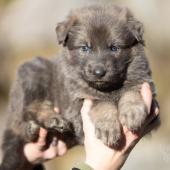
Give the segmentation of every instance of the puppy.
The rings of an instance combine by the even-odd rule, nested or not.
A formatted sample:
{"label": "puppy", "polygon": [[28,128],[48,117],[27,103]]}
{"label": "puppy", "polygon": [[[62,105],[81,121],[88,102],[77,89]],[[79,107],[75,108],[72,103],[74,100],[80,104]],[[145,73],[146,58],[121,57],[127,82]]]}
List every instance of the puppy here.
{"label": "puppy", "polygon": [[[27,142],[36,140],[40,125],[46,128],[50,134],[48,138],[50,143],[50,136],[56,136],[63,139],[69,147],[74,145],[83,143],[83,137],[82,122],[80,114],[83,99],[88,98],[93,99],[94,103],[89,115],[95,127],[96,136],[109,146],[118,146],[122,137],[122,125],[126,126],[133,131],[138,131],[142,128],[148,114],[146,106],[141,96],[140,91],[141,85],[147,81],[150,85],[154,100],[156,95],[153,81],[151,77],[151,71],[144,50],[143,29],[143,25],[133,17],[132,13],[126,8],[115,6],[108,7],[94,6],[74,10],[65,21],[58,24],[56,29],[58,41],[63,47],[62,54],[55,59],[51,60],[47,60],[39,57],[29,62],[24,63],[19,69],[17,78],[12,88],[8,111],[9,115],[8,125],[4,135],[2,150],[4,154],[0,170],[16,170],[20,169],[25,170],[25,164],[28,169],[38,169],[27,162],[23,154],[23,145]],[[59,107],[60,113],[54,112],[54,107]]]}

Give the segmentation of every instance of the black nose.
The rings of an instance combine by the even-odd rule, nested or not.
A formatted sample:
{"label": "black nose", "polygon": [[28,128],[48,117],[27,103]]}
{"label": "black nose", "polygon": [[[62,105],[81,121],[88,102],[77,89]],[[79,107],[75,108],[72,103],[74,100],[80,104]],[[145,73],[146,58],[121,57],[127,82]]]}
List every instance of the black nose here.
{"label": "black nose", "polygon": [[106,74],[106,70],[102,67],[96,67],[93,72],[94,75],[100,78],[104,76]]}

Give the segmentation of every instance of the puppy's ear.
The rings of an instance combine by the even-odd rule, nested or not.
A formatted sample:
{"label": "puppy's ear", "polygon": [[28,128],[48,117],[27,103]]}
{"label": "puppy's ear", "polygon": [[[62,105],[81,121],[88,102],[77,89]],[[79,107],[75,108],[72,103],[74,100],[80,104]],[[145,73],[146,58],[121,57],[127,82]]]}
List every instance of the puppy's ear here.
{"label": "puppy's ear", "polygon": [[66,42],[68,37],[68,33],[71,28],[73,25],[76,19],[74,16],[69,16],[67,20],[60,23],[59,22],[56,28],[57,37],[58,43],[63,45],[64,47],[66,44]]}
{"label": "puppy's ear", "polygon": [[127,23],[128,30],[130,31],[137,41],[138,42],[142,43],[143,45],[144,43],[143,36],[144,32],[144,28],[142,23],[135,19],[133,15],[129,9],[125,7],[123,8],[122,9],[120,15],[121,20],[122,20]]}
{"label": "puppy's ear", "polygon": [[142,23],[138,21],[134,18],[133,17],[129,19],[128,22],[128,28],[130,32],[131,32],[138,42],[144,44],[143,36],[144,32],[144,28]]}

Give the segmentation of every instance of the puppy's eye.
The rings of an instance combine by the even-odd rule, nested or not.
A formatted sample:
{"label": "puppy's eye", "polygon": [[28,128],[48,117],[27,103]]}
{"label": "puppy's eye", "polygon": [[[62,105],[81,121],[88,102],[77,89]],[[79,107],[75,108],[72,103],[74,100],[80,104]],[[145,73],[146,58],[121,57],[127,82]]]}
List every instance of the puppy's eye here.
{"label": "puppy's eye", "polygon": [[92,49],[87,45],[83,45],[85,46],[81,46],[80,49],[81,51],[86,52],[88,52]]}
{"label": "puppy's eye", "polygon": [[118,47],[117,47],[113,45],[111,45],[110,49],[112,50],[110,51],[117,52],[118,51]]}

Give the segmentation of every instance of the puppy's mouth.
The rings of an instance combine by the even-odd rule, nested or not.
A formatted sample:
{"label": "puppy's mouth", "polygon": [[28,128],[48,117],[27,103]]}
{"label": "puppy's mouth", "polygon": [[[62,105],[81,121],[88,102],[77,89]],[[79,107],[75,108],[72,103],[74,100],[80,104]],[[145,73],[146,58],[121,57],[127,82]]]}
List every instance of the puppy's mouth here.
{"label": "puppy's mouth", "polygon": [[101,86],[110,86],[111,83],[110,82],[100,81],[92,81],[88,83],[93,84],[100,87]]}
{"label": "puppy's mouth", "polygon": [[114,81],[114,79],[110,81],[105,79],[106,80],[92,80],[92,78],[88,78],[86,75],[82,74],[81,73],[81,78],[91,87],[97,90],[104,92],[109,92],[120,89],[122,87],[123,83],[123,81]]}
{"label": "puppy's mouth", "polygon": [[96,89],[100,91],[106,91],[104,92],[109,91],[113,91],[115,89],[112,82],[100,81],[88,81],[89,86]]}

